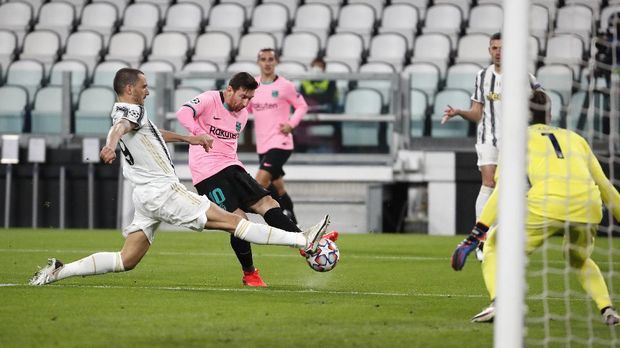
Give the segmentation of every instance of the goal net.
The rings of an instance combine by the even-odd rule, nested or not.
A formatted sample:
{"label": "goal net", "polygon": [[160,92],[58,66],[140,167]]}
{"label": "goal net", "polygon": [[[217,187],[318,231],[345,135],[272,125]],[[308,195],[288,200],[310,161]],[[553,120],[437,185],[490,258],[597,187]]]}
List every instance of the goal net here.
{"label": "goal net", "polygon": [[[545,69],[539,68],[537,77],[544,78],[544,74],[556,67],[551,83],[542,83],[552,102],[553,124],[577,132],[587,140],[610,180],[616,187],[620,187],[620,136],[618,128],[620,95],[618,89],[619,74],[617,53],[618,49],[620,22],[613,16],[603,19],[609,24],[597,34],[595,30],[589,38],[569,34],[585,44],[583,65],[552,63],[550,59],[545,59]],[[527,347],[593,347],[620,346],[620,331],[603,323],[601,314],[596,304],[578,281],[579,271],[570,265],[568,249],[577,247],[563,242],[568,235],[568,227],[564,234],[547,239],[540,248],[528,256],[525,276],[526,280],[524,342]],[[603,209],[603,218],[591,248],[591,258],[598,266],[604,278],[613,303],[620,307],[620,234],[620,228],[608,209]],[[560,85],[561,71],[573,71],[573,84],[565,89]],[[549,41],[556,34],[549,34]],[[547,50],[547,58],[551,52]]]}

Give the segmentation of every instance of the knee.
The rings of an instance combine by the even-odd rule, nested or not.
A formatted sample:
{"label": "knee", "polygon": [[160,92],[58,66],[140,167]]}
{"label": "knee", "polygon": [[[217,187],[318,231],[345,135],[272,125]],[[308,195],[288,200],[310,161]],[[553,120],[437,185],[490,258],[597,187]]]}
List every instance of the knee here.
{"label": "knee", "polygon": [[124,270],[127,271],[133,270],[138,264],[140,260],[136,260],[130,257],[126,257],[122,259],[123,265]]}
{"label": "knee", "polygon": [[579,253],[574,251],[570,251],[568,255],[569,264],[571,268],[579,269],[582,268],[586,260],[586,257]]}

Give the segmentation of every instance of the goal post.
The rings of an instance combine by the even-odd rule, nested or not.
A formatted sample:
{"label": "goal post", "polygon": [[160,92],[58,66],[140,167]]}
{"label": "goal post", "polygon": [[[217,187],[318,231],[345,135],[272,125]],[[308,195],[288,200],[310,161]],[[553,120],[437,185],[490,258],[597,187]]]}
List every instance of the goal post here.
{"label": "goal post", "polygon": [[503,5],[504,21],[502,37],[502,144],[500,150],[500,158],[504,159],[501,164],[499,176],[505,185],[500,185],[499,198],[498,224],[502,229],[497,235],[497,284],[496,313],[494,331],[494,348],[520,348],[524,346],[525,282],[525,236],[524,231],[525,219],[526,166],[528,97],[530,92],[528,76],[528,64],[529,12],[530,0],[522,1],[504,0]]}

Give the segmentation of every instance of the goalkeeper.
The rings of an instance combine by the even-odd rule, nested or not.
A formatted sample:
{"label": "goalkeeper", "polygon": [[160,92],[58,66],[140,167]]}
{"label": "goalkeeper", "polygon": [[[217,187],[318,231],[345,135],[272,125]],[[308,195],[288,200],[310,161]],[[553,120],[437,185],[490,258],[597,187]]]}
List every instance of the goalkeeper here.
{"label": "goalkeeper", "polygon": [[[599,163],[585,139],[571,131],[550,126],[550,103],[545,93],[541,91],[534,91],[530,99],[531,124],[528,129],[528,161],[527,170],[529,189],[527,193],[526,250],[528,254],[541,246],[545,239],[558,234],[564,234],[564,243],[569,265],[577,271],[579,281],[584,289],[593,299],[607,325],[620,325],[620,319],[612,305],[605,281],[596,263],[590,258],[594,243],[594,237],[602,217],[602,201],[611,209],[615,218],[620,221],[620,194],[605,175]],[[496,295],[495,281],[496,269],[496,240],[497,226],[488,231],[490,226],[496,222],[498,195],[499,190],[495,189],[491,195],[470,235],[458,245],[451,258],[452,268],[457,271],[462,269],[469,254],[474,250],[487,233],[482,264],[483,279],[492,301],[490,306],[472,318],[472,322],[492,322],[495,314],[493,301]]]}

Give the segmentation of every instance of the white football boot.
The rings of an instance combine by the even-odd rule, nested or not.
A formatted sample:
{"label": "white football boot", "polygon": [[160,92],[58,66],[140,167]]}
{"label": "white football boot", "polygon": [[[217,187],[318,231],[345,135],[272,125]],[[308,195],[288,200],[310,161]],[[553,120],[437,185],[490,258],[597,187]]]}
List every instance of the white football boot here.
{"label": "white football boot", "polygon": [[494,302],[492,302],[489,306],[482,311],[476,315],[471,319],[471,322],[476,323],[489,323],[493,322],[494,318]]}
{"label": "white football boot", "polygon": [[307,243],[304,252],[307,254],[315,254],[318,247],[318,242],[323,236],[326,232],[326,230],[330,222],[329,219],[329,215],[325,215],[321,221],[317,224],[309,228],[303,232]]}
{"label": "white football boot", "polygon": [[56,281],[56,273],[65,265],[60,261],[53,258],[49,258],[46,266],[40,269],[36,272],[34,276],[30,279],[29,284],[36,286],[45,285]]}
{"label": "white football boot", "polygon": [[620,317],[617,313],[613,307],[608,307],[603,311],[602,316],[604,321],[606,325],[613,326],[620,325]]}

